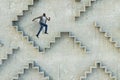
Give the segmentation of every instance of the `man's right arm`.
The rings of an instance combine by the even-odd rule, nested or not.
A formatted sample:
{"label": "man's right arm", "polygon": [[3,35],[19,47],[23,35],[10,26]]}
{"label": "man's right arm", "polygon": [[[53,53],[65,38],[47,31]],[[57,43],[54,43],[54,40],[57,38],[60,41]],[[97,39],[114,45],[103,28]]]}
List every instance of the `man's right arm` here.
{"label": "man's right arm", "polygon": [[35,21],[37,19],[41,18],[43,16],[40,16],[35,18],[31,21]]}

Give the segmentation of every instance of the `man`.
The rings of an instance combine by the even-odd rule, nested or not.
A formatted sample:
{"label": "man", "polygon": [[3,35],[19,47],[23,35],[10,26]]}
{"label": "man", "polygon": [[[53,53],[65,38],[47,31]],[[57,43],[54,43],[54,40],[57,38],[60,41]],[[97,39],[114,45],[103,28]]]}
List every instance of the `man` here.
{"label": "man", "polygon": [[47,20],[50,21],[50,17],[48,18],[47,18],[45,13],[43,13],[43,15],[33,19],[32,21],[37,20],[35,19],[40,19],[39,23],[41,27],[40,28],[40,29],[36,35],[37,39],[39,35],[43,28],[44,26],[45,28],[45,34],[49,34],[47,33],[48,25],[46,24]]}

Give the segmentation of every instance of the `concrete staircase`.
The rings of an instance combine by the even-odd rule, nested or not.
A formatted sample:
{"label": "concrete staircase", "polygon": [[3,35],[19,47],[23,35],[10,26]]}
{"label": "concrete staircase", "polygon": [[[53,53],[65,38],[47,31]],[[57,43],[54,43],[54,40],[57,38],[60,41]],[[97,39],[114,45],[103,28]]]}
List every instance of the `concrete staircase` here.
{"label": "concrete staircase", "polygon": [[[29,11],[28,10],[27,8],[27,10],[23,10],[23,14],[17,16],[18,18],[12,21],[13,23],[13,27],[15,27],[16,31],[17,31],[22,34],[22,35],[29,43],[33,45],[33,47],[39,51],[41,53],[45,53],[45,50],[50,48],[50,45],[55,43],[56,38],[59,38],[61,37],[61,34],[66,33],[70,34],[68,36],[74,39],[74,42],[78,44],[83,44],[81,42],[76,39],[76,37],[71,33],[73,32],[60,32],[56,35],[58,36],[55,36],[55,39],[51,40],[53,41],[49,41],[49,45],[43,49],[42,50],[40,45],[38,45],[38,43],[34,40],[36,39],[32,39],[32,37],[25,33],[25,31],[20,27],[18,23],[19,23],[19,18],[23,17],[25,12]],[[81,45],[79,46],[84,49],[86,53],[90,53],[89,52],[86,47],[87,46]],[[27,7],[33,7],[31,5]]]}
{"label": "concrete staircase", "polygon": [[[26,8],[25,7],[23,11],[16,16],[13,20],[13,22],[16,21],[18,21],[20,17],[24,15],[24,11],[25,12],[29,10],[29,7],[33,7],[35,2],[40,0],[30,0],[29,4]],[[14,27],[16,27],[15,25]]]}
{"label": "concrete staircase", "polygon": [[84,80],[87,79],[88,75],[91,74],[92,74],[93,70],[93,69],[97,69],[98,68],[103,69],[105,73],[109,75],[112,80],[117,80],[116,76],[113,76],[112,72],[107,69],[107,67],[102,65],[102,62],[98,61],[96,61],[94,66],[91,66],[89,71],[87,71],[85,72],[85,76],[80,77],[80,80]]}
{"label": "concrete staircase", "polygon": [[1,59],[0,60],[0,65],[4,64],[5,60],[6,62],[10,55],[11,56],[15,54],[14,51],[19,50],[19,47],[15,47],[11,49],[10,49],[9,53],[6,53],[8,54]]}
{"label": "concrete staircase", "polygon": [[[60,35],[62,35],[66,34],[71,38],[73,38],[75,44],[79,44],[80,48],[82,48],[85,52],[86,53],[90,53],[88,49],[87,51],[87,47],[84,45],[83,44],[81,41],[76,38],[72,32],[60,32]],[[62,36],[60,36],[60,37],[61,37]]]}
{"label": "concrete staircase", "polygon": [[[22,15],[18,15],[18,19],[13,20],[13,25],[18,32],[21,33],[24,38],[27,39],[28,42],[33,45],[33,47],[39,51],[39,52],[43,52],[44,53],[46,48],[50,48],[50,44],[55,43],[55,42],[53,38],[55,38],[55,37],[59,36],[59,33],[63,31],[59,31],[57,33],[52,33],[52,34],[54,37],[51,38],[50,37],[46,37],[46,39],[45,39],[47,41],[43,42],[44,40],[41,40],[41,42],[43,42],[43,43],[40,43],[40,41],[34,37],[35,35],[34,36],[33,35],[32,36],[25,29],[22,24],[22,26],[20,21],[24,19],[20,19],[24,17],[24,13],[30,10],[23,10],[23,14]],[[86,3],[86,8],[87,6],[91,6],[91,3],[92,1],[88,1],[89,4]],[[81,46],[81,48],[84,48],[87,53],[90,53],[87,51],[87,48],[85,46]],[[41,44],[45,44],[46,45],[46,43],[45,42],[48,42],[47,46],[44,46],[44,47]],[[71,31],[64,31],[64,32],[71,32]],[[31,8],[31,6],[29,8]],[[27,27],[26,28],[28,30]],[[50,36],[52,36],[50,35]],[[73,35],[72,35],[74,37]],[[83,5],[82,5],[83,6]],[[85,7],[85,6],[84,6]],[[25,25],[24,25],[25,26]],[[30,32],[30,31],[29,31]],[[41,45],[41,46],[40,46]],[[42,46],[42,47],[41,47]]]}
{"label": "concrete staircase", "polygon": [[25,39],[27,39],[28,42],[34,46],[34,48],[38,50],[39,52],[39,46],[36,46],[34,41],[32,41],[30,37],[27,35],[25,35],[25,32],[19,29],[19,28],[16,24],[17,21],[18,23],[19,19],[19,18],[23,17],[25,12],[29,11],[29,8],[34,6],[34,3],[40,0],[31,0],[31,2],[26,9],[25,9],[19,14],[18,14],[12,22],[13,27],[17,30],[15,31],[17,31],[21,34],[22,34]]}
{"label": "concrete staircase", "polygon": [[[81,15],[86,12],[87,8],[91,7],[93,2],[97,1],[95,0],[89,0],[88,3],[84,4],[83,8],[81,10],[79,6],[77,10],[76,9],[76,14],[75,19],[76,21],[79,17],[80,18]],[[77,0],[76,0],[77,2],[79,1]],[[79,11],[79,9],[80,9],[80,10]]]}
{"label": "concrete staircase", "polygon": [[[26,43],[27,47],[26,46],[14,47],[7,53],[7,55],[0,56],[0,80],[22,80],[21,76],[22,77],[25,77],[27,73],[25,72],[32,70],[39,72],[39,74],[40,80],[85,80],[89,77],[88,75],[93,73],[93,70],[98,68],[103,70],[112,80],[115,80],[120,79],[119,75],[120,75],[119,71],[120,71],[118,62],[119,63],[120,62],[119,58],[120,56],[118,53],[120,52],[115,49],[120,48],[119,43],[119,30],[115,33],[115,31],[112,33],[112,29],[113,27],[109,29],[109,26],[107,30],[107,31],[96,22],[100,22],[100,20],[96,20],[96,19],[100,19],[99,14],[102,18],[105,13],[104,14],[104,9],[103,7],[103,11],[101,7],[105,6],[105,11],[109,10],[104,3],[109,5],[110,4],[114,5],[111,3],[113,2],[120,3],[119,1],[104,1],[104,0],[99,3],[95,3],[95,6],[92,7],[92,4],[98,0],[95,0],[63,0],[55,1],[57,0],[48,1],[50,0],[28,0],[28,6],[23,8],[22,12],[19,13],[12,21],[12,25],[16,30],[16,32],[13,31],[13,33],[19,32],[18,33],[22,34],[22,38],[20,37],[24,44],[27,40],[28,43]],[[38,27],[37,22],[33,22],[33,23],[30,22],[33,18],[38,16],[40,14],[44,12],[48,13],[46,14],[51,15],[52,19],[51,23],[48,23],[50,27],[49,31],[51,32],[48,35],[41,33],[40,38],[36,38],[35,34]],[[96,60],[95,65],[90,67],[90,70],[85,72],[85,76],[80,77],[78,78],[83,72],[94,60]],[[113,47],[108,42],[105,38],[109,39],[110,42],[115,45],[114,50]],[[4,47],[4,44],[0,42],[0,47]],[[103,65],[104,62],[110,69]],[[11,30],[12,33],[12,30],[9,26],[9,28],[5,30]],[[39,61],[38,65],[37,66],[35,61]],[[33,80],[30,75],[26,77],[30,77],[29,79]],[[50,75],[50,77],[46,74],[47,71]],[[41,65],[45,70],[41,70]],[[112,8],[113,11],[107,12],[110,13],[115,11]],[[118,37],[117,41],[116,38],[114,41],[114,37]],[[110,34],[112,34],[116,34],[118,35],[114,36]],[[3,34],[2,37],[0,34],[0,38],[3,38]],[[114,3],[116,5],[115,8],[119,6]],[[91,6],[93,9],[92,11],[90,8]],[[98,13],[96,12],[102,10],[102,11]],[[83,14],[87,12],[88,10],[88,14]],[[80,21],[77,19],[81,18],[81,20]],[[118,17],[116,21],[120,21],[118,19]],[[97,21],[92,24],[93,21]],[[9,35],[11,34],[3,33],[5,34]],[[105,34],[102,37],[101,34]],[[61,43],[59,45],[59,39]],[[78,50],[79,46],[81,50]],[[81,54],[85,52],[87,54]],[[105,23],[109,25],[111,24],[107,23]],[[68,39],[72,39],[73,40],[68,40]],[[29,49],[28,46],[29,46],[31,47]],[[20,45],[22,42],[18,44]],[[115,76],[113,76],[113,72]],[[23,3],[25,2],[20,1]],[[98,7],[96,6],[101,5]],[[115,29],[120,28],[118,27]],[[100,61],[103,61],[103,63],[101,62]],[[50,78],[51,76],[53,79]],[[16,42],[17,43],[21,41]],[[0,11],[2,10],[1,8]],[[93,13],[95,14],[90,14]],[[82,16],[85,15],[87,16]],[[97,33],[96,31],[97,28]],[[66,45],[69,44],[68,46]],[[55,46],[58,45],[57,47]],[[0,53],[2,52],[1,50]],[[18,52],[13,52],[16,51]],[[43,54],[38,54],[41,53]]]}
{"label": "concrete staircase", "polygon": [[113,40],[113,38],[110,33],[108,33],[104,30],[95,22],[94,25],[97,29],[98,27],[99,32],[104,34],[105,37],[108,38],[111,43],[114,44],[114,45],[116,48],[120,48],[120,46],[119,46],[117,41]]}
{"label": "concrete staircase", "polygon": [[24,66],[22,70],[21,69],[13,79],[14,80],[19,80],[19,77],[22,75],[26,74],[26,72],[25,74],[26,70],[33,69],[37,70],[40,74],[41,78],[41,80],[49,80],[49,77],[47,76],[45,76],[45,72],[40,70],[40,67],[36,65],[36,62],[35,61],[31,61],[29,62]]}

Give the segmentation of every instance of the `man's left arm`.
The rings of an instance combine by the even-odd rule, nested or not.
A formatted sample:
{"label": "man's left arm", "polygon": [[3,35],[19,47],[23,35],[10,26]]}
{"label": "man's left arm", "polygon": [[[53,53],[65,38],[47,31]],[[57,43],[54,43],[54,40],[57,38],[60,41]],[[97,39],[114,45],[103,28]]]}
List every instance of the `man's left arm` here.
{"label": "man's left arm", "polygon": [[46,19],[48,20],[49,21],[50,21],[50,17]]}

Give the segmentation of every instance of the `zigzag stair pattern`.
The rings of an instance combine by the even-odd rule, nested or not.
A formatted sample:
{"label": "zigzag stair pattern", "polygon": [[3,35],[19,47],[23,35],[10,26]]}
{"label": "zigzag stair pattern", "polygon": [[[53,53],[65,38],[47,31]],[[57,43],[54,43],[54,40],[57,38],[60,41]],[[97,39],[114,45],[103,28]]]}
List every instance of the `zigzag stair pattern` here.
{"label": "zigzag stair pattern", "polygon": [[[66,33],[67,35],[68,33],[68,37],[73,38],[75,44],[79,44],[80,48],[85,49],[83,50],[87,53],[90,53],[88,49],[87,51],[87,47],[84,45],[83,44],[81,41],[76,38],[72,32],[61,32],[59,33],[60,37],[59,35],[60,38],[62,34]],[[56,37],[57,38],[59,37],[58,36]],[[55,43],[55,42],[54,41],[54,43]]]}
{"label": "zigzag stair pattern", "polygon": [[96,61],[95,64],[95,66],[91,66],[89,71],[87,71],[85,72],[85,76],[80,77],[80,80],[86,80],[88,74],[90,74],[94,71],[92,70],[95,69],[99,68],[104,70],[106,74],[108,74],[112,80],[116,80],[118,79],[114,76],[113,75],[111,71],[108,71],[107,67],[102,65],[103,64],[99,61]]}
{"label": "zigzag stair pattern", "polygon": [[[79,44],[80,48],[84,49],[85,53],[90,53],[88,49],[87,51],[87,47],[82,44],[81,41],[77,40],[77,38],[71,33],[73,32],[59,32],[59,35],[55,37],[56,38],[48,43],[50,43],[49,46],[48,46],[42,50],[40,50],[40,47],[35,45],[35,41],[31,41],[29,36],[24,36],[24,33],[23,35],[24,39],[25,37],[29,43],[33,45],[33,47],[37,49],[39,52],[44,53],[46,52],[46,50],[51,48],[51,45],[55,44],[55,43],[58,37],[59,39],[63,33],[67,33],[69,37],[74,39],[74,43]],[[23,33],[25,32],[21,31],[19,31]]]}
{"label": "zigzag stair pattern", "polygon": [[[27,7],[20,13],[15,17],[14,18],[12,21],[13,22],[15,21],[19,21],[19,17],[21,17],[25,14],[23,13],[29,11],[29,8],[34,6],[34,4],[36,1],[40,1],[38,0],[29,0],[31,1]],[[15,25],[15,27],[16,27],[16,26]]]}
{"label": "zigzag stair pattern", "polygon": [[[30,9],[28,8],[33,6],[35,1],[39,1],[37,0],[32,0],[32,2],[28,6],[27,8],[23,10],[23,12],[18,14],[18,16],[16,16],[12,22],[13,22],[13,27],[15,27],[17,32],[21,33],[24,38],[27,39],[28,42],[34,46],[34,48],[36,48],[40,53],[41,49],[40,51],[40,46],[37,46],[35,42],[36,41],[31,40],[30,36],[26,35],[24,31],[20,30],[19,31],[19,26],[14,25],[14,22],[18,22],[20,17],[23,17],[25,11],[26,12]],[[93,69],[95,69],[99,67],[99,68],[104,70],[106,74],[107,73],[110,77],[111,78],[114,80],[116,80],[118,79],[114,76],[113,75],[111,71],[108,71],[107,67],[102,65],[103,64],[99,61],[96,61],[95,64],[95,66],[91,66],[89,71],[87,71],[85,72],[85,76],[80,77],[80,80],[86,79],[88,77],[87,75],[92,73],[93,71]],[[45,77],[45,72],[41,71],[43,72],[40,72],[40,67],[36,66],[35,67],[35,62],[33,61],[31,61],[26,64],[28,65],[26,65],[21,69],[24,69],[19,72],[18,73],[14,78],[13,80],[19,80],[20,76],[20,75],[24,75],[25,74],[25,70],[31,69],[30,68],[30,66],[31,64],[33,69],[37,69],[40,73],[40,75],[42,75],[44,79],[44,80],[48,80],[50,79],[49,77]],[[49,46],[42,51],[44,54],[46,50],[46,49],[50,49],[52,44],[55,44],[57,38],[60,38],[63,33],[67,33],[71,39],[72,37],[74,41],[74,43],[81,45],[79,46],[84,49],[86,53],[89,53],[86,46],[82,45],[81,41],[80,41],[70,32],[59,32],[59,35],[55,37],[55,38],[52,42],[51,40]],[[120,46],[118,46],[116,41],[114,41],[111,35],[103,30],[102,27],[98,26],[96,22],[95,21],[94,25],[97,29],[98,28],[101,33],[104,33],[104,36],[110,40],[110,42],[115,44],[115,47],[119,48]],[[79,11],[81,12],[76,12],[79,14],[76,14],[75,19],[78,19],[81,15],[81,13],[84,13],[88,7],[92,6],[92,3],[97,0],[90,0],[89,4],[85,5],[83,9],[84,10]],[[4,64],[4,60],[5,62],[9,57],[9,55],[13,55],[14,51],[14,50],[18,50],[19,48],[20,47],[16,47],[12,49],[5,57],[6,58],[2,58],[0,61],[0,65]],[[76,2],[80,2],[82,0],[75,0]],[[0,46],[1,46],[5,45],[1,43]]]}
{"label": "zigzag stair pattern", "polygon": [[103,30],[102,27],[101,27],[95,22],[92,24],[97,28],[99,29],[99,32],[104,33],[104,36],[109,39],[110,42],[113,43],[116,48],[120,48],[120,46],[117,45],[119,44],[115,41],[113,39],[111,35]]}
{"label": "zigzag stair pattern", "polygon": [[[28,4],[28,9],[24,10],[23,9],[23,13],[19,15],[16,17],[18,18],[12,21],[13,22],[12,26],[13,24],[13,28],[14,26],[16,30],[17,31],[22,34],[22,36],[26,39],[27,39],[28,42],[32,45],[34,45],[32,46],[40,52],[45,53],[46,49],[49,49],[51,44],[54,44],[55,42],[55,40],[54,41],[50,41],[50,45],[46,48],[45,47],[42,51],[40,48],[40,46],[39,46],[34,42],[36,41],[31,40],[31,39],[28,35],[27,36],[23,30],[19,30],[19,26],[17,26],[16,22],[20,21],[19,20],[19,17],[22,17],[24,14],[24,12],[28,11],[29,11],[29,7],[32,7],[33,6],[35,1],[39,1],[37,0],[31,0],[33,1],[29,6]],[[78,44],[78,43],[81,44],[81,42],[76,40],[76,37],[72,35],[71,36],[71,32],[67,32],[65,33],[69,33],[69,37],[74,38],[74,42]],[[80,45],[80,47],[84,49],[86,53],[90,53],[89,52],[86,47],[87,46]],[[60,32],[58,37],[57,35],[55,38],[55,39],[60,37],[62,37],[59,35],[62,35],[60,34],[64,32]]]}
{"label": "zigzag stair pattern", "polygon": [[0,65],[4,64],[4,60],[5,61],[10,57],[8,56],[13,55],[15,50],[19,50],[21,48],[17,47],[13,47],[15,48],[10,49],[9,53],[7,53],[7,55],[3,58],[0,60]]}
{"label": "zigzag stair pattern", "polygon": [[[19,31],[18,26],[16,26],[16,30],[21,33],[24,38],[27,39],[28,42],[33,45],[33,47],[39,51],[40,52],[41,52],[45,53],[46,49],[49,49],[50,47],[50,45],[51,45],[55,43],[56,38],[60,38],[62,33],[66,33],[64,32],[60,32],[59,35],[60,36],[56,36],[54,41],[50,41],[50,44],[48,47],[43,50],[40,50],[40,47],[37,45],[36,45],[35,41],[32,41],[29,36],[24,34],[24,31]],[[74,42],[78,44],[78,43],[81,44],[83,44],[81,42],[77,40],[75,36],[71,35],[73,33],[69,32],[65,32],[68,33],[69,35],[69,37],[74,38]],[[80,47],[84,49],[86,53],[89,53],[86,47],[87,46],[80,45]]]}
{"label": "zigzag stair pattern", "polygon": [[19,80],[20,76],[25,74],[25,70],[29,70],[31,66],[32,69],[37,69],[42,77],[43,79],[41,80],[49,80],[49,76],[45,76],[45,72],[40,70],[40,67],[35,65],[35,61],[30,61],[27,63],[28,64],[24,66],[22,70],[17,73],[18,74],[14,76],[13,80]]}
{"label": "zigzag stair pattern", "polygon": [[21,30],[19,30],[19,27],[14,23],[18,22],[20,17],[23,17],[25,12],[29,11],[29,8],[33,6],[34,6],[35,1],[40,1],[38,0],[32,0],[31,5],[30,3],[26,9],[22,11],[23,12],[16,16],[16,18],[12,21],[12,25],[16,30],[17,31],[23,35],[21,36],[24,36],[25,40],[26,38],[28,42],[34,46],[34,48],[38,50],[39,51],[40,51],[40,47],[36,45],[35,46],[35,42],[31,40],[29,36],[27,35],[25,35],[25,33]]}
{"label": "zigzag stair pattern", "polygon": [[73,38],[75,44],[79,44],[80,48],[84,49],[85,53],[90,53],[88,49],[87,51],[87,47],[80,42],[82,41],[80,41],[74,36],[72,32],[59,32],[59,35],[55,37],[56,38],[52,41],[50,41],[50,43],[48,47],[43,50],[44,54],[46,50],[51,48],[51,45],[55,44],[55,43],[57,39],[57,38],[61,38],[62,36],[62,34],[68,34],[68,37]]}
{"label": "zigzag stair pattern", "polygon": [[[97,1],[95,0],[90,0],[89,3],[84,5],[83,9],[79,11],[78,9],[76,13],[75,20],[77,20],[79,18],[81,14],[86,12],[87,8],[91,7],[93,2]],[[80,0],[78,1],[79,0],[75,0],[76,2],[80,2]]]}

